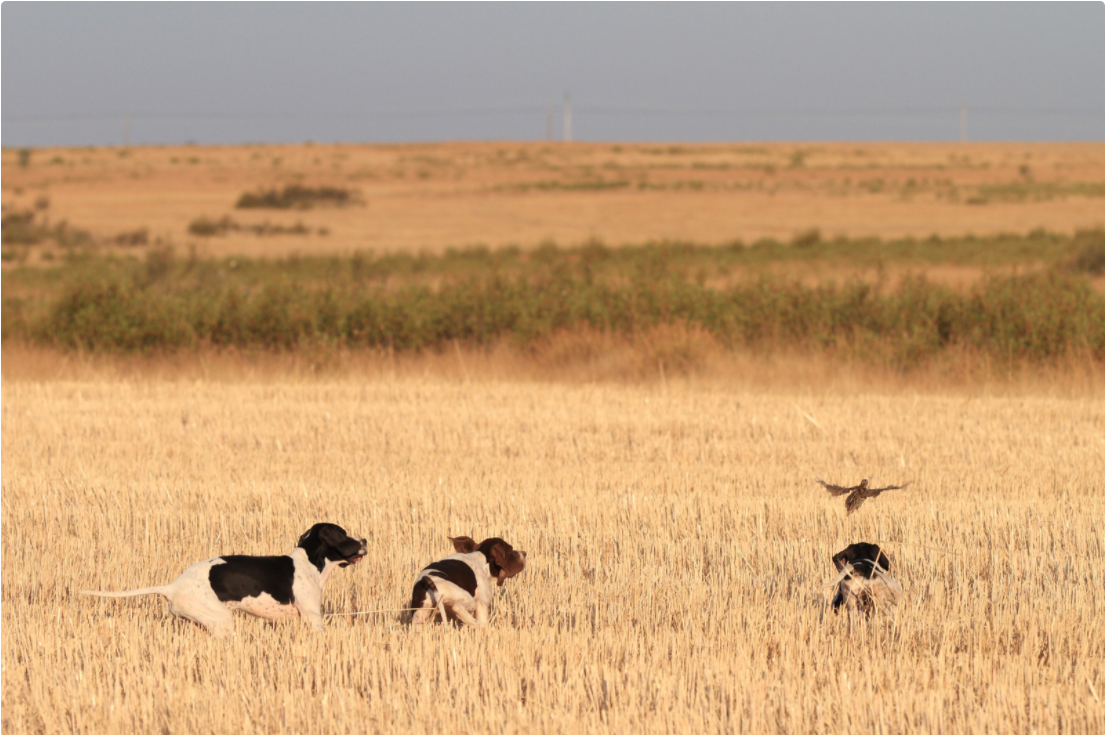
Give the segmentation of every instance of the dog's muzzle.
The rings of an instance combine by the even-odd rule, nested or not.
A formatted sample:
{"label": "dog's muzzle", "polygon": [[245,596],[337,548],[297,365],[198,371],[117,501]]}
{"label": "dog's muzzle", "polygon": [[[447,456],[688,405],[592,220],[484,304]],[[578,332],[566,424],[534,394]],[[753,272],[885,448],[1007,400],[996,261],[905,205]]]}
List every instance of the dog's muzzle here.
{"label": "dog's muzzle", "polygon": [[357,563],[367,555],[367,548],[363,539],[362,541],[362,545],[357,555],[348,557],[338,565],[343,568]]}

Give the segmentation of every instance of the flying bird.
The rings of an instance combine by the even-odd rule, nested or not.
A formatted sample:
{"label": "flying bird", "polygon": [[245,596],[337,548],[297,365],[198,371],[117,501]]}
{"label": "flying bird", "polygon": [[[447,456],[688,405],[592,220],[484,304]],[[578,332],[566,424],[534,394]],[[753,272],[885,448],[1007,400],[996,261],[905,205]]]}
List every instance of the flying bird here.
{"label": "flying bird", "polygon": [[853,514],[866,499],[878,497],[882,492],[906,488],[910,482],[897,486],[891,486],[879,488],[868,488],[868,479],[862,479],[858,485],[851,487],[844,487],[827,483],[816,477],[817,482],[821,485],[835,497],[848,493],[845,503],[847,514]]}

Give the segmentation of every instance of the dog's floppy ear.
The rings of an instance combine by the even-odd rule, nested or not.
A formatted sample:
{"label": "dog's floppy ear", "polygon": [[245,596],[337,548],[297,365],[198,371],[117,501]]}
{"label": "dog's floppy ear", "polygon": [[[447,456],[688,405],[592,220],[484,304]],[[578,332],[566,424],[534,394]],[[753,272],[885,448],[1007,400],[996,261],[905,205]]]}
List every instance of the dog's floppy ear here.
{"label": "dog's floppy ear", "polygon": [[332,524],[328,524],[319,529],[319,538],[328,546],[336,550],[344,557],[349,557],[357,555],[361,548],[361,543],[351,537],[339,526]]}
{"label": "dog's floppy ear", "polygon": [[522,572],[525,566],[525,552],[516,551],[503,541],[498,541],[491,547],[490,552],[493,561],[499,568],[497,575],[497,586],[502,586],[505,579],[513,577]]}
{"label": "dog's floppy ear", "polygon": [[873,559],[877,566],[882,567],[885,572],[890,572],[891,568],[891,559],[888,553],[884,550],[877,546],[877,551]]}
{"label": "dog's floppy ear", "polygon": [[476,551],[477,545],[473,539],[466,536],[460,536],[458,537],[448,537],[451,542],[452,542],[457,553],[462,553],[466,554]]}
{"label": "dog's floppy ear", "polygon": [[302,534],[296,546],[303,549],[311,563],[322,569],[322,567],[325,562],[325,545],[320,536],[322,530],[323,524],[315,524],[303,534]]}

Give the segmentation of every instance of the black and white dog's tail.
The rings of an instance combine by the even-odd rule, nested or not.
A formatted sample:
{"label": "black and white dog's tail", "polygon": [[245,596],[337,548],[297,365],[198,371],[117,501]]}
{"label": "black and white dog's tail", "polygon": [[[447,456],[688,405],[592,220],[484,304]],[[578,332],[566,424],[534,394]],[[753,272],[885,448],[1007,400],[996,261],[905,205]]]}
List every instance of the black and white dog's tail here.
{"label": "black and white dog's tail", "polygon": [[153,594],[160,594],[168,598],[169,586],[158,586],[118,592],[108,591],[99,591],[85,590],[79,591],[79,594],[84,595],[108,598],[125,598]]}

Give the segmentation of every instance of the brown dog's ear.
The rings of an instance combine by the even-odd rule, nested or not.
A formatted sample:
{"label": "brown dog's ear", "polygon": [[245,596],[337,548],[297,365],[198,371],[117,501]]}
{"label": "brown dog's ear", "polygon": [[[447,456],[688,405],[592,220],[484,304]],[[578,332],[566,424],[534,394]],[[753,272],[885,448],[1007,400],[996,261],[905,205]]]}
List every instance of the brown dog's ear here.
{"label": "brown dog's ear", "polygon": [[458,537],[448,537],[451,542],[452,542],[457,553],[472,553],[477,549],[477,545],[472,538],[465,536]]}
{"label": "brown dog's ear", "polygon": [[515,576],[525,568],[525,552],[516,551],[501,541],[492,546],[490,552],[493,560],[499,568],[497,576],[497,586],[502,586],[505,579]]}

